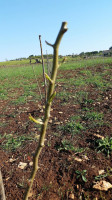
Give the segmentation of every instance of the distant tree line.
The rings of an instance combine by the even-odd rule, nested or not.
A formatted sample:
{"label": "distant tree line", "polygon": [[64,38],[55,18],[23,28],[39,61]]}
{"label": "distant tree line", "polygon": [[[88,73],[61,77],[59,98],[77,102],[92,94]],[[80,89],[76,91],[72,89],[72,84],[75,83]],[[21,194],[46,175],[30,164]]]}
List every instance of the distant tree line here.
{"label": "distant tree line", "polygon": [[83,58],[97,56],[112,56],[112,45],[109,49],[109,50],[98,51],[84,52],[79,53],[81,54],[76,55],[72,54],[72,57],[75,57],[79,56]]}
{"label": "distant tree line", "polygon": [[[65,56],[78,57],[80,56],[82,58],[92,57],[99,56],[112,56],[112,46],[108,49],[110,50],[96,51],[86,52],[82,52],[79,54],[73,54],[75,53],[67,55]],[[34,61],[35,59],[35,63],[41,63],[41,55],[30,55],[30,56],[26,58],[27,57],[23,57],[12,60],[11,61],[17,60],[19,61],[27,59],[29,59],[30,65],[33,59]],[[43,55],[44,59],[52,59],[53,57],[53,55],[51,54],[45,54]],[[59,54],[59,58],[61,58],[64,56],[60,55]]]}

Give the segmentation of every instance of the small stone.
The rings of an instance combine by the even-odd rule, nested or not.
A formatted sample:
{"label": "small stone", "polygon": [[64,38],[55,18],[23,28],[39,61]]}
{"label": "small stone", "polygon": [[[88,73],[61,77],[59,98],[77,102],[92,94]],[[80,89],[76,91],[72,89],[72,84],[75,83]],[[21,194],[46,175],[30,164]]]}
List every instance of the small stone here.
{"label": "small stone", "polygon": [[64,113],[60,111],[59,114],[63,114]]}
{"label": "small stone", "polygon": [[89,158],[85,155],[83,156],[84,160],[89,160]]}
{"label": "small stone", "polygon": [[49,120],[49,123],[52,123],[52,120]]}
{"label": "small stone", "polygon": [[95,168],[95,166],[93,164],[91,168]]}
{"label": "small stone", "polygon": [[53,124],[58,125],[60,124],[60,122],[56,122]]}
{"label": "small stone", "polygon": [[73,159],[79,162],[82,162],[82,159],[81,159],[77,157],[76,157]]}
{"label": "small stone", "polygon": [[108,100],[108,97],[104,98],[107,100]]}
{"label": "small stone", "polygon": [[30,161],[29,166],[33,166],[33,162],[31,162]]}
{"label": "small stone", "polygon": [[76,185],[77,189],[81,188],[79,186],[79,185]]}
{"label": "small stone", "polygon": [[41,109],[40,112],[43,113],[43,109]]}
{"label": "small stone", "polygon": [[95,185],[93,185],[94,190],[95,189],[97,189],[103,191],[108,191],[108,189],[112,188],[112,186],[109,182],[102,180],[101,179],[98,183],[97,181]]}
{"label": "small stone", "polygon": [[98,134],[94,133],[93,135],[97,137],[98,138],[104,139],[104,136],[102,136]]}
{"label": "small stone", "polygon": [[105,171],[103,170],[99,170],[99,175],[104,174]]}
{"label": "small stone", "polygon": [[27,163],[20,162],[18,166],[18,168],[23,169],[27,166]]}
{"label": "small stone", "polygon": [[70,199],[73,200],[74,200],[75,197],[73,193],[72,192],[69,196]]}
{"label": "small stone", "polygon": [[8,177],[4,180],[8,181],[10,178],[11,177]]}
{"label": "small stone", "polygon": [[16,160],[17,159],[10,158],[9,161],[11,163],[15,162]]}
{"label": "small stone", "polygon": [[41,110],[42,106],[39,104],[38,105],[38,106]]}

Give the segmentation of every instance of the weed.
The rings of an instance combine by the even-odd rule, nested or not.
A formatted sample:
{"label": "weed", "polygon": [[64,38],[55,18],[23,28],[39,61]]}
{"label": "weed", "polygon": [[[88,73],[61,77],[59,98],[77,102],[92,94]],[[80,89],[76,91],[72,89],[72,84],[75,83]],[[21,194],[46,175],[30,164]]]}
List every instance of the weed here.
{"label": "weed", "polygon": [[86,112],[85,116],[84,117],[85,120],[90,120],[88,121],[97,120],[102,120],[103,118],[103,113],[93,112]]}
{"label": "weed", "polygon": [[93,108],[91,106],[91,109],[87,108],[88,107],[83,107],[82,110],[85,111],[89,111]]}
{"label": "weed", "polygon": [[17,99],[10,102],[17,105],[18,104],[22,104],[26,103],[26,97],[25,96],[21,96]]}
{"label": "weed", "polygon": [[77,153],[81,153],[85,151],[85,150],[86,149],[82,148],[76,147],[78,148],[74,148],[75,155]]}
{"label": "weed", "polygon": [[69,122],[65,125],[59,128],[62,130],[67,133],[69,133],[73,136],[75,134],[79,134],[80,132],[80,131],[84,130],[84,128],[80,122],[75,122],[71,120],[70,122]]}
{"label": "weed", "polygon": [[103,117],[104,116],[103,113],[95,112],[94,111],[92,112],[89,111],[85,113],[85,115],[81,118],[84,120],[88,122],[88,126],[94,128],[92,127],[98,126],[102,126],[104,124]]}
{"label": "weed", "polygon": [[69,151],[72,150],[70,151],[74,151],[75,148],[74,147],[70,141],[68,140],[62,140],[61,144],[55,148],[59,151],[64,150]]}
{"label": "weed", "polygon": [[4,136],[5,139],[2,143],[3,149],[10,151],[14,151],[18,148],[23,145],[24,142],[28,140],[32,141],[33,140],[31,136],[27,136],[23,135],[24,136],[19,136],[13,137],[13,135],[11,134],[7,135]]}
{"label": "weed", "polygon": [[52,184],[48,184],[50,185],[43,185],[41,189],[43,191],[48,191],[52,186]]}
{"label": "weed", "polygon": [[95,143],[97,147],[98,152],[102,152],[108,156],[108,158],[112,150],[112,136],[111,138],[107,137],[103,139],[99,139],[95,141]]}
{"label": "weed", "polygon": [[68,101],[70,97],[70,93],[65,91],[61,91],[63,92],[59,92],[57,95],[57,97],[61,99],[62,100],[64,101],[62,102],[68,102]]}
{"label": "weed", "polygon": [[70,117],[70,121],[78,121],[82,118],[78,115],[75,115]]}
{"label": "weed", "polygon": [[77,179],[81,178],[84,182],[87,182],[86,176],[87,174],[87,170],[83,170],[81,171],[77,170],[74,172],[78,175],[76,177]]}
{"label": "weed", "polygon": [[76,92],[75,98],[79,104],[83,104],[87,105],[89,103],[93,103],[93,100],[91,99],[89,99],[88,95],[89,97],[89,93],[88,92],[80,91],[78,92]]}
{"label": "weed", "polygon": [[25,179],[24,175],[21,180],[22,181],[17,182],[17,186],[21,188],[25,188],[26,186]]}
{"label": "weed", "polygon": [[55,132],[52,134],[56,137],[60,137],[60,134]]}
{"label": "weed", "polygon": [[47,146],[50,147],[51,145],[50,141],[48,141]]}
{"label": "weed", "polygon": [[108,176],[107,172],[106,174],[102,174],[95,177],[95,181],[98,181]]}
{"label": "weed", "polygon": [[7,96],[8,92],[4,89],[0,90],[0,99],[3,100],[7,100]]}
{"label": "weed", "polygon": [[81,77],[75,80],[74,81],[74,85],[75,87],[79,87],[80,85],[80,87],[85,85],[86,83],[83,77]]}

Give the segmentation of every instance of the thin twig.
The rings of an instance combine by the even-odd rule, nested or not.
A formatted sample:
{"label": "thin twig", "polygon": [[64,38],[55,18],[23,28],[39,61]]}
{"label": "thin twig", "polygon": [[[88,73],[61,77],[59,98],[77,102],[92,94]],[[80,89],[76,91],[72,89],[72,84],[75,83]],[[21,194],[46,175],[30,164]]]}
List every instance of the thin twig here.
{"label": "thin twig", "polygon": [[45,75],[45,71],[44,62],[43,55],[42,46],[41,39],[41,35],[39,35],[40,46],[41,52],[42,63],[43,73],[44,84],[45,96],[45,104],[46,106],[47,98],[47,85]]}
{"label": "thin twig", "polygon": [[41,99],[42,101],[42,96],[41,92],[37,78],[35,73],[33,65],[32,66],[33,72],[36,80],[39,91]]}

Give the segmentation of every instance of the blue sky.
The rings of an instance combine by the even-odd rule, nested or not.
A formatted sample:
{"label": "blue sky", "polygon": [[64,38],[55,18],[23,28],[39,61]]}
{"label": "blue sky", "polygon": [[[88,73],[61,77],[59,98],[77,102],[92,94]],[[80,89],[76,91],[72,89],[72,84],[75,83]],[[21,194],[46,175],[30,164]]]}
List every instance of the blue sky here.
{"label": "blue sky", "polygon": [[65,55],[75,53],[73,54],[77,54],[83,52],[98,50],[105,50],[112,46],[112,0],[39,0],[0,0],[0,61],[13,59],[23,57],[27,57],[32,54],[35,55],[40,55],[40,48],[39,44],[38,35],[42,35],[43,53],[49,52],[47,53],[52,53],[52,48],[46,45],[44,41],[46,40],[51,43],[54,43],[58,32],[63,21],[68,21],[68,31],[64,36],[61,43],[60,47],[59,54]]}

